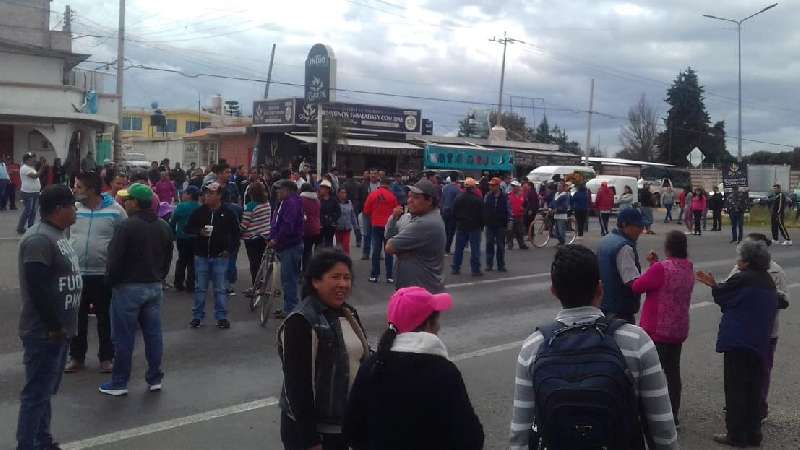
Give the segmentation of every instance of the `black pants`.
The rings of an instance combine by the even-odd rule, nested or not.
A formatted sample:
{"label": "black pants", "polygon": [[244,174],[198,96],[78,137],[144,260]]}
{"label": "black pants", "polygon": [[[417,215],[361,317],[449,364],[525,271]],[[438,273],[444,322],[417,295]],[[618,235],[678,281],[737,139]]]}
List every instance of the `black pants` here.
{"label": "black pants", "polygon": [[575,215],[577,230],[577,236],[583,236],[584,230],[588,230],[588,210],[575,210]]}
{"label": "black pants", "polygon": [[445,227],[446,237],[446,241],[445,250],[447,254],[451,253],[452,246],[454,239],[456,231],[456,222],[454,214],[451,208],[447,210],[442,210],[441,214]]}
{"label": "black pants", "polygon": [[784,223],[784,215],[772,213],[771,217],[771,221],[772,235],[774,241],[777,241],[779,237],[779,231],[783,236],[784,240],[791,240],[787,230]]}
{"label": "black pants", "polygon": [[682,385],[680,369],[680,364],[682,344],[675,344],[657,343],[655,344],[667,382],[670,399],[674,416],[677,422],[681,400]]}
{"label": "black pants", "polygon": [[326,226],[321,228],[321,232],[320,239],[321,239],[320,244],[323,247],[333,247],[334,238],[336,229],[335,227],[330,227]]}
{"label": "black pants", "polygon": [[266,241],[261,238],[255,238],[253,239],[248,239],[244,241],[249,262],[252,284],[255,284],[255,280],[264,254],[266,247]]}
{"label": "black pants", "polygon": [[701,229],[701,220],[703,212],[704,211],[694,211],[693,209],[692,214],[693,212],[694,224],[694,233],[698,235],[702,234]]}
{"label": "black pants", "polygon": [[[281,413],[281,438],[285,450],[307,450],[306,440],[302,434],[302,431],[298,424],[290,418],[285,413]],[[347,442],[342,434],[327,434],[321,433],[322,445],[322,450],[348,450]]]}
{"label": "black pants", "polygon": [[611,214],[610,212],[601,212],[599,216],[599,220],[601,231],[601,236],[605,236],[609,233],[608,226],[609,221]]}
{"label": "black pants", "polygon": [[302,270],[304,273],[306,269],[310,260],[313,255],[314,248],[319,247],[321,240],[321,235],[314,235],[316,236],[304,237],[304,243],[302,259]]}
{"label": "black pants", "polygon": [[734,441],[738,443],[758,444],[762,440],[760,407],[764,374],[763,363],[757,353],[749,350],[728,351],[724,355],[724,386],[727,411],[726,416],[726,424],[728,436]]}
{"label": "black pants", "polygon": [[7,204],[9,210],[13,210],[17,209],[16,201],[15,201],[17,186],[13,184],[9,183],[6,187],[3,198],[0,201],[0,209],[5,209]]}
{"label": "black pants", "polygon": [[175,288],[185,288],[189,290],[193,290],[195,286],[194,255],[193,243],[191,239],[178,239],[176,244],[178,252],[178,258],[175,269],[174,284]]}
{"label": "black pants", "polygon": [[713,218],[712,231],[721,231],[721,216],[722,210],[720,209],[713,209],[712,212]]}
{"label": "black pants", "polygon": [[524,221],[523,217],[514,217],[511,232],[507,234],[507,244],[509,250],[513,249],[513,244],[515,238],[520,249],[528,248],[524,241],[525,237]]}
{"label": "black pants", "polygon": [[106,284],[104,275],[93,275],[91,276],[83,276],[83,288],[78,315],[78,327],[77,334],[70,341],[69,355],[72,359],[83,362],[88,349],[87,337],[88,333],[88,323],[89,305],[93,304],[97,322],[97,329],[99,345],[98,352],[98,361],[112,361],[114,356],[114,349],[111,337],[110,316],[111,288]]}

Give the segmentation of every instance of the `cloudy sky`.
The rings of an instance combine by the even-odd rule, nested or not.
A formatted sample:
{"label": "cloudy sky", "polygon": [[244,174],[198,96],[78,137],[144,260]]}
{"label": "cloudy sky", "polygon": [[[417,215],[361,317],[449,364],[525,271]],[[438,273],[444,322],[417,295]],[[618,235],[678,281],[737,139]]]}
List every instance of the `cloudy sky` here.
{"label": "cloudy sky", "polygon": [[[620,149],[618,134],[627,110],[644,93],[662,117],[666,114],[665,91],[679,71],[692,65],[706,89],[706,105],[713,121],[726,120],[729,152],[736,153],[737,48],[735,24],[704,19],[702,13],[741,19],[772,3],[757,1],[670,0],[666,1],[540,0],[266,0],[127,0],[128,63],[181,70],[189,74],[209,73],[265,80],[270,46],[277,43],[273,81],[303,83],[303,59],[313,43],[323,42],[334,48],[338,61],[338,88],[484,103],[480,105],[339,92],[337,100],[418,108],[435,121],[435,134],[454,134],[459,119],[472,107],[488,108],[497,103],[502,46],[488,40],[504,33],[523,42],[508,47],[504,103],[537,124],[545,111],[551,124],[558,124],[583,145],[585,139],[590,79],[596,79],[594,110],[604,114],[595,116],[592,142],[611,154]],[[743,25],[743,138],[787,145],[800,145],[800,90],[796,88],[800,67],[796,54],[800,45],[799,10],[796,2],[786,2]],[[144,107],[157,100],[162,107],[197,107],[198,97],[205,105],[215,93],[240,102],[248,113],[254,100],[263,97],[264,83],[191,77],[132,68],[126,71],[126,105]],[[75,40],[75,51],[93,54],[91,61],[112,61],[116,55],[117,10],[115,1],[53,0],[52,9],[61,13],[68,2],[76,13],[74,33],[92,35]],[[300,88],[272,85],[269,98],[303,95]],[[745,154],[756,150],[785,151],[788,147],[745,141]]]}

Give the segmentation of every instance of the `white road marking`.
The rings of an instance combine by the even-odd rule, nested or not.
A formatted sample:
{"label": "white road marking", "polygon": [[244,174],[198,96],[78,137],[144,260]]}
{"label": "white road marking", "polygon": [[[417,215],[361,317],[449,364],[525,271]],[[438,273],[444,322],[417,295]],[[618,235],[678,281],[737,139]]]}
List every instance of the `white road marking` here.
{"label": "white road marking", "polygon": [[[110,433],[62,445],[65,450],[79,450],[112,444],[125,440],[171,430],[181,427],[225,417],[277,405],[279,400],[273,396],[267,398],[213,410],[189,416],[154,423],[134,428]],[[456,362],[484,356],[517,348],[525,342],[521,340],[476,350],[452,356],[449,360]],[[707,301],[692,303],[690,308],[695,309],[713,305],[714,303]],[[794,283],[791,287],[798,287],[800,283]]]}
{"label": "white road marking", "polygon": [[550,275],[549,271],[548,273],[541,273],[508,277],[502,278],[493,279],[489,279],[471,282],[457,283],[445,285],[445,288],[449,289],[463,287],[486,284],[500,283],[500,282],[520,280],[543,277]]}
{"label": "white road marking", "polygon": [[114,432],[83,440],[61,445],[64,450],[77,450],[106,445],[133,438],[170,430],[188,425],[204,422],[219,418],[276,405],[278,404],[278,399],[273,396],[263,399],[213,410],[189,416],[168,420],[126,430]]}

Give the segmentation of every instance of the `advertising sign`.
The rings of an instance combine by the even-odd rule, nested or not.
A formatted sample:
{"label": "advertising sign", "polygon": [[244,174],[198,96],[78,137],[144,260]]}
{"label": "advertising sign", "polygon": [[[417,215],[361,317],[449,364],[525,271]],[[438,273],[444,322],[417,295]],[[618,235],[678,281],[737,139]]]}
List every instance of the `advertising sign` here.
{"label": "advertising sign", "polygon": [[260,101],[255,101],[253,107],[253,124],[272,125],[290,125],[294,124],[295,112],[295,99],[291,98],[289,99],[270,100]]}
{"label": "advertising sign", "polygon": [[326,103],[334,101],[336,64],[335,57],[331,48],[323,44],[315,44],[309,51],[305,64],[305,85],[304,98],[306,103],[311,104]]}
{"label": "advertising sign", "polygon": [[[340,121],[345,128],[363,129],[368,130],[407,133],[419,133],[421,128],[421,110],[413,109],[403,109],[390,107],[336,102],[327,104],[323,108],[324,118]],[[316,119],[316,108],[298,98],[295,119],[297,124],[312,124]]]}
{"label": "advertising sign", "polygon": [[735,186],[742,188],[748,188],[748,170],[746,165],[734,162],[722,166],[722,176],[724,189],[728,190]]}
{"label": "advertising sign", "polygon": [[433,121],[430,119],[422,119],[422,135],[433,135]]}
{"label": "advertising sign", "polygon": [[511,150],[489,150],[466,148],[448,147],[429,144],[425,147],[424,169],[448,169],[468,171],[481,171],[486,170],[496,172],[509,172],[513,170],[513,159]]}

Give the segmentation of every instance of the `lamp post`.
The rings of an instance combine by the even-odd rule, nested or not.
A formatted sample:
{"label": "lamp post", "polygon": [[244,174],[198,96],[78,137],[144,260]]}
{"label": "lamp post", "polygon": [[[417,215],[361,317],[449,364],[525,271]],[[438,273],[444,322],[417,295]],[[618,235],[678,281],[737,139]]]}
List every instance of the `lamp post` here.
{"label": "lamp post", "polygon": [[774,3],[749,16],[739,20],[730,19],[707,14],[702,16],[711,19],[724,21],[733,23],[737,25],[738,47],[738,126],[737,149],[737,159],[741,164],[742,158],[742,93],[741,70],[741,27],[744,22],[778,5],[778,3]]}

